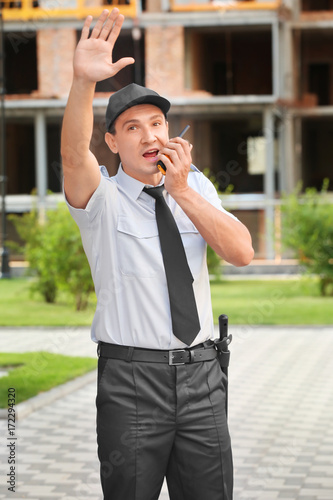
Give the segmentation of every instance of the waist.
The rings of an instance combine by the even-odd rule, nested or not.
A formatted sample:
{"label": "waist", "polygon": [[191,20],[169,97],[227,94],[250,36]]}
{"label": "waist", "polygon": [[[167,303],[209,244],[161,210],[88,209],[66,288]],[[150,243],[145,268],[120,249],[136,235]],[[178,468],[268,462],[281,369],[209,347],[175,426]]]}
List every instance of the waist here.
{"label": "waist", "polygon": [[107,343],[103,342],[99,342],[98,349],[99,356],[102,357],[125,360],[129,362],[134,361],[161,363],[166,363],[173,366],[213,360],[217,357],[217,352],[213,340],[209,340],[192,347],[169,350],[159,350],[133,347]]}

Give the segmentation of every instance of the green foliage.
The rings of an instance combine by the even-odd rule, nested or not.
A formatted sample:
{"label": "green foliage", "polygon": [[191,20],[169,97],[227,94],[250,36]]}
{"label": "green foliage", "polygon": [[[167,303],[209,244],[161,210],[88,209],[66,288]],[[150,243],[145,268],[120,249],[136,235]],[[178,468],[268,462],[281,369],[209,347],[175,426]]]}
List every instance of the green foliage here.
{"label": "green foliage", "polygon": [[13,214],[11,218],[21,239],[25,242],[24,251],[25,258],[29,263],[30,269],[36,273],[36,280],[31,289],[39,292],[49,304],[56,301],[58,289],[68,290],[74,298],[77,310],[85,309],[87,305],[89,296],[94,289],[88,262],[83,250],[79,229],[70,215],[67,206],[63,203],[58,205],[57,210],[48,210],[45,215],[45,220],[41,219],[35,209],[21,217]]}
{"label": "green foliage", "polygon": [[322,296],[333,295],[333,205],[328,202],[327,198],[328,180],[326,180],[320,192],[313,188],[306,189],[305,194],[300,194],[300,188],[291,195],[284,197],[284,203],[282,206],[282,241],[285,246],[293,250],[295,255],[303,266],[305,271],[318,275],[320,278],[320,287]]}
{"label": "green foliage", "polygon": [[26,400],[36,395],[41,392],[47,391],[56,386],[64,383],[70,380],[96,368],[96,360],[93,358],[67,356],[45,352],[31,352],[29,353],[0,353],[0,366],[8,370],[8,374],[1,378],[2,381],[0,389],[0,408],[6,408],[8,399],[8,388],[15,388],[15,393],[16,404]]}
{"label": "green foliage", "polygon": [[214,280],[219,280],[221,277],[221,269],[222,267],[220,258],[213,249],[209,246],[207,246],[207,263],[209,274],[210,276],[214,276]]}
{"label": "green foliage", "polygon": [[[221,279],[222,269],[222,260],[210,246],[207,246],[207,263],[209,274],[210,276],[214,276],[215,281]],[[215,188],[219,194],[221,193],[218,181],[215,176],[209,168],[205,168],[203,171],[204,175],[212,182]],[[233,186],[229,186],[225,193],[227,194],[233,190]]]}

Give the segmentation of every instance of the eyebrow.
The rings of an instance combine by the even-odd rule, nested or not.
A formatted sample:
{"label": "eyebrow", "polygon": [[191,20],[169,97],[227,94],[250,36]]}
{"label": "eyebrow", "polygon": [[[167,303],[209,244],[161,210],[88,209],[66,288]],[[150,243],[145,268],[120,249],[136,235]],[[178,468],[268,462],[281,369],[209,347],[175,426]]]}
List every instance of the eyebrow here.
{"label": "eyebrow", "polygon": [[[127,120],[127,121],[123,123],[122,128],[124,128],[128,125],[133,123],[134,124],[140,123],[140,120],[133,118],[134,119]],[[149,120],[153,120],[159,118],[164,117],[164,115],[161,111],[161,114],[157,114],[150,117],[149,116]]]}

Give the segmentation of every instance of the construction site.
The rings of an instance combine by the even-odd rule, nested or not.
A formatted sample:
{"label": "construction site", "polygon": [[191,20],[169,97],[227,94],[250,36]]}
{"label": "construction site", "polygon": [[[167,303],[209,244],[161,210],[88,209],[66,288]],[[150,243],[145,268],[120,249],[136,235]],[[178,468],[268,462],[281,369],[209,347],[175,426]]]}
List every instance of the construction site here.
{"label": "construction site", "polygon": [[[85,17],[91,13],[96,19],[104,8],[118,7],[125,17],[123,29],[114,49],[115,60],[124,56],[134,56],[135,64],[124,69],[116,77],[97,84],[94,105],[95,124],[91,147],[100,164],[105,165],[111,175],[116,173],[120,160],[110,152],[104,141],[105,128],[104,113],[110,93],[132,82],[147,86],[169,99],[172,105],[168,118],[171,137],[176,136],[185,125],[191,125],[187,137],[193,145],[193,163],[201,170],[214,176],[222,193],[222,204],[248,226],[252,235],[256,259],[279,262],[287,257],[276,239],[281,224],[280,207],[282,194],[292,192],[301,181],[302,188],[313,187],[320,189],[325,178],[333,179],[333,0],[230,1],[218,0],[126,0],[117,2],[97,0],[1,0],[3,42],[2,47],[3,75],[2,109],[4,116],[6,153],[5,157],[6,177],[6,213],[25,213],[35,204],[40,210],[55,207],[57,202],[63,199],[60,148],[61,123],[72,79],[72,58]],[[9,239],[15,230],[8,224]]]}

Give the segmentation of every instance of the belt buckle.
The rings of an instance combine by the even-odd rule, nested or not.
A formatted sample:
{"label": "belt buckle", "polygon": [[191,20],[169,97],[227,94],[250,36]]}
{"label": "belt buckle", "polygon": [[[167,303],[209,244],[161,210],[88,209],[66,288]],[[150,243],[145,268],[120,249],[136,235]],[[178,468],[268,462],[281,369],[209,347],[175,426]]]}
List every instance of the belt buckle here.
{"label": "belt buckle", "polygon": [[184,353],[187,351],[184,349],[180,349],[176,350],[173,350],[169,351],[169,365],[172,366],[182,365],[186,364],[186,361],[174,361],[175,355],[175,353]]}

